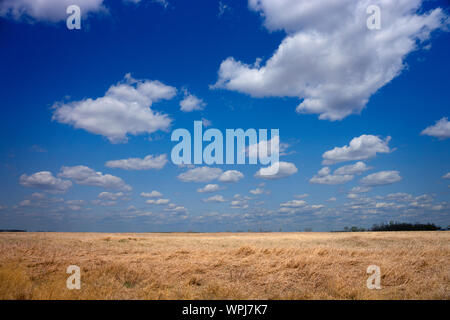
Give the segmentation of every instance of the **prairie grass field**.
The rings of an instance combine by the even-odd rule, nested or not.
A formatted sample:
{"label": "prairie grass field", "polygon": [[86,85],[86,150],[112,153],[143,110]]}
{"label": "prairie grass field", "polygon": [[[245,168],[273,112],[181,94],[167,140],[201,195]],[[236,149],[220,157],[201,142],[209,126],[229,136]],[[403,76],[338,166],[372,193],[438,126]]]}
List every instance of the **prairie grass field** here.
{"label": "prairie grass field", "polygon": [[[446,299],[450,299],[450,231],[436,232],[373,232],[339,233],[163,233],[120,234],[94,233],[0,233],[0,299]],[[70,265],[78,265],[81,270],[81,290],[68,290],[66,286],[67,275],[66,268]],[[369,265],[378,265],[381,271],[381,290],[368,290],[366,283],[370,275],[365,272]]]}

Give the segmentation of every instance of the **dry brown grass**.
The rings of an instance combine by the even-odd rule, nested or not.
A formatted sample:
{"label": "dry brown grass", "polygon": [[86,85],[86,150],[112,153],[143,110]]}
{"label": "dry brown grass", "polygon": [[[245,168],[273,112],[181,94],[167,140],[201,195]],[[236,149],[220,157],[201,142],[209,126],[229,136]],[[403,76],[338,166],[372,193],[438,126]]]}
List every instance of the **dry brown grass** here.
{"label": "dry brown grass", "polygon": [[[88,233],[0,233],[0,299],[450,299],[450,232],[418,232],[368,233],[257,233],[181,234],[110,234]],[[78,265],[81,269],[82,290],[67,290],[66,285],[66,268],[70,265]],[[382,290],[369,290],[366,286],[366,268],[371,264],[380,265]]]}

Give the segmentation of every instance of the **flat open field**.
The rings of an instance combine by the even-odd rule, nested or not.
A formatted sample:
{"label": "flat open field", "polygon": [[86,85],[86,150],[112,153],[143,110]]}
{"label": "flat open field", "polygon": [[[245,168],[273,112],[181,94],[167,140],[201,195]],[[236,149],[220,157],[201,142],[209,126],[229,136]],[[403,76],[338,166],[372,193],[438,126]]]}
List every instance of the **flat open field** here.
{"label": "flat open field", "polygon": [[[363,233],[286,233],[148,234],[58,233],[0,233],[0,299],[450,299],[450,232],[367,232]],[[81,290],[68,290],[66,286],[66,269],[70,264],[81,267]],[[369,265],[378,265],[381,270],[381,290],[369,290],[366,285],[367,277],[366,270]]]}

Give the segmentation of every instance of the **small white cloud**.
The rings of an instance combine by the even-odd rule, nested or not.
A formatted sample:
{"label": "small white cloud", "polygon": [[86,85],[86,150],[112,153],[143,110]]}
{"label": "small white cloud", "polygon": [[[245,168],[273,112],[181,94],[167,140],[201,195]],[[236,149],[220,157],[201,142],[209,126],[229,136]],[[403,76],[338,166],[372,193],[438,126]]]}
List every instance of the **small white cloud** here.
{"label": "small white cloud", "polygon": [[309,180],[311,183],[318,184],[322,184],[333,185],[346,183],[354,178],[354,177],[355,176],[346,174],[342,175],[334,174],[330,174],[330,171],[331,172],[329,167],[324,167],[313,177]]}
{"label": "small white cloud", "polygon": [[250,190],[249,192],[254,195],[259,195],[264,193],[264,190],[260,188],[255,188],[257,189]]}
{"label": "small white cloud", "polygon": [[119,199],[120,198],[124,197],[124,193],[122,192],[115,193],[107,192],[102,192],[96,197],[102,200],[106,200],[115,201]]}
{"label": "small white cloud", "polygon": [[280,204],[280,207],[295,208],[297,208],[302,207],[307,205],[306,201],[302,200],[291,200]]}
{"label": "small white cloud", "polygon": [[221,17],[226,11],[230,10],[230,7],[226,4],[221,1],[219,1],[219,11],[218,16]]}
{"label": "small white cloud", "polygon": [[179,212],[185,212],[188,210],[183,206],[179,206],[175,205],[173,206],[169,206],[169,207],[164,209],[164,211]]}
{"label": "small white cloud", "polygon": [[170,201],[170,199],[156,199],[158,200],[152,199],[150,199],[145,201],[147,202],[145,203],[150,204],[154,204],[159,205],[168,204]]}
{"label": "small white cloud", "polygon": [[284,178],[292,175],[298,172],[298,170],[296,166],[292,163],[280,161],[280,162],[272,164],[271,166],[259,169],[256,173],[255,176],[257,178],[261,178],[265,179],[274,180]]}
{"label": "small white cloud", "polygon": [[365,193],[370,191],[371,189],[370,187],[364,186],[357,186],[353,187],[350,191],[350,193]]}
{"label": "small white cloud", "polygon": [[445,139],[450,138],[450,122],[449,122],[447,117],[444,117],[435,123],[435,125],[430,126],[425,129],[421,132],[422,135],[426,135],[436,137],[440,139]]}
{"label": "small white cloud", "polygon": [[392,184],[401,180],[402,179],[398,171],[382,171],[372,174],[371,174],[361,179],[361,183],[364,185],[369,186],[378,186]]}
{"label": "small white cloud", "polygon": [[37,192],[34,192],[31,196],[33,197],[31,198],[38,199],[45,199],[47,197],[46,194]]}
{"label": "small white cloud", "polygon": [[441,178],[446,179],[450,179],[450,172],[446,174]]}
{"label": "small white cloud", "polygon": [[352,175],[357,174],[361,174],[366,171],[372,169],[364,163],[365,162],[359,161],[355,163],[355,164],[343,166],[339,168],[334,171],[334,174],[340,175],[344,175],[348,174]]}
{"label": "small white cloud", "polygon": [[205,166],[203,167],[199,167],[192,169],[189,170],[179,175],[178,174],[178,179],[184,182],[208,182],[217,179],[222,174],[222,170],[218,168],[213,168]]}
{"label": "small white cloud", "polygon": [[222,182],[236,182],[243,178],[244,176],[242,173],[236,170],[228,170],[221,174],[218,180]]}
{"label": "small white cloud", "polygon": [[348,146],[339,147],[335,147],[335,148],[326,152],[322,156],[324,160],[321,162],[325,165],[329,165],[334,164],[340,162],[356,160],[360,160],[369,159],[375,157],[377,153],[387,153],[391,152],[391,150],[388,145],[388,144],[392,137],[388,137],[384,140],[383,140],[376,136],[372,135],[361,135],[360,137],[356,137],[351,140]]}
{"label": "small white cloud", "polygon": [[152,155],[148,155],[142,159],[140,158],[130,158],[126,159],[116,160],[107,161],[105,165],[111,168],[119,168],[127,170],[147,170],[152,169],[159,170],[163,168],[167,162],[167,155],[165,154],[156,156]]}
{"label": "small white cloud", "polygon": [[258,143],[252,144],[245,148],[246,156],[256,158],[263,159],[267,157],[270,157],[273,153],[277,153],[281,156],[285,156],[296,152],[294,151],[287,151],[290,146],[288,143],[280,143],[279,136],[275,136],[269,140],[262,140]]}
{"label": "small white cloud", "polygon": [[33,174],[29,176],[25,174],[21,175],[19,182],[22,186],[26,187],[40,189],[52,193],[65,193],[72,186],[72,182],[68,180],[64,180],[59,178],[54,177],[51,172],[47,171],[42,171]]}
{"label": "small white cloud", "polygon": [[208,184],[202,188],[197,189],[197,192],[202,193],[210,193],[218,191],[220,189],[218,184]]}
{"label": "small white cloud", "polygon": [[212,125],[212,122],[209,120],[205,118],[201,118],[202,123],[204,127],[208,127]]}
{"label": "small white cloud", "polygon": [[126,191],[130,191],[132,188],[124,182],[121,178],[108,174],[104,174],[100,172],[97,172],[90,168],[89,167],[80,165],[81,166],[62,167],[58,177],[69,179],[80,185],[85,185],[101,187],[109,189],[120,189]]}
{"label": "small white cloud", "polygon": [[180,110],[184,112],[190,112],[199,110],[203,110],[206,105],[206,103],[201,99],[200,99],[194,95],[189,93],[185,90],[184,94],[185,94],[184,98],[180,103]]}
{"label": "small white cloud", "polygon": [[162,196],[162,193],[159,192],[155,190],[154,190],[149,193],[143,192],[139,195],[142,197],[153,198],[157,198]]}
{"label": "small white cloud", "polygon": [[307,193],[304,194],[294,195],[294,198],[299,199],[303,199],[309,196],[309,194],[305,194]]}
{"label": "small white cloud", "polygon": [[231,208],[236,209],[246,209],[250,206],[248,206],[248,201],[244,199],[245,200],[240,199],[242,200],[234,200],[230,202],[230,204]]}
{"label": "small white cloud", "polygon": [[202,200],[204,201],[202,202],[207,202],[205,203],[212,202],[217,202],[215,203],[224,202],[226,201],[223,197],[222,195],[215,195],[210,197]]}

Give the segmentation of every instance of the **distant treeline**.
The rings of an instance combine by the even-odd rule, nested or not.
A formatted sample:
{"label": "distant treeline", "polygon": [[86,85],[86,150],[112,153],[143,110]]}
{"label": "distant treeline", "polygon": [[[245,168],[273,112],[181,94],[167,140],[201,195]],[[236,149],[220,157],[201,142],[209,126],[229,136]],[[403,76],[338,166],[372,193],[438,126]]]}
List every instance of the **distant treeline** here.
{"label": "distant treeline", "polygon": [[0,232],[26,232],[26,230],[22,230],[10,229],[0,229]]}
{"label": "distant treeline", "polygon": [[375,224],[369,229],[361,228],[353,226],[354,227],[344,227],[344,232],[351,232],[372,231],[429,231],[446,230],[432,223],[428,223],[424,224],[420,223],[408,223],[396,222],[392,221],[388,223]]}

